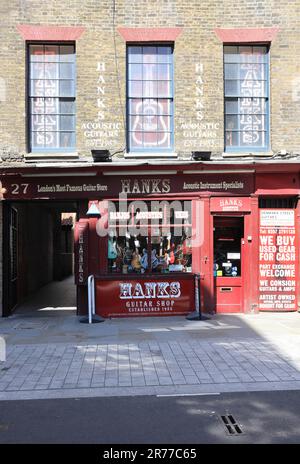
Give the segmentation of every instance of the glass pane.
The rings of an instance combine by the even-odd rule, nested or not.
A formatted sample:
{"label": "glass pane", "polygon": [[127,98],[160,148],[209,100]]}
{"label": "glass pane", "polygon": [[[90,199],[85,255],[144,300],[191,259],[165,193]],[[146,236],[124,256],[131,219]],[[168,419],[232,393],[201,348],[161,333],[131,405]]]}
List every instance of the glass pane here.
{"label": "glass pane", "polygon": [[44,77],[44,63],[36,62],[30,64],[30,75],[31,79],[43,79]]}
{"label": "glass pane", "polygon": [[131,148],[142,148],[143,144],[143,133],[141,132],[135,131],[137,132],[131,132],[130,135],[129,139]]}
{"label": "glass pane", "polygon": [[239,145],[238,136],[238,132],[225,131],[225,143],[227,148],[233,147],[237,147]]}
{"label": "glass pane", "polygon": [[168,99],[159,99],[157,103],[158,113],[158,114],[162,114],[171,115],[172,113],[172,108],[171,101]]}
{"label": "glass pane", "polygon": [[53,45],[45,45],[45,62],[55,62],[59,61],[59,46]]}
{"label": "glass pane", "polygon": [[74,46],[72,45],[63,45],[61,46],[60,47],[60,61],[63,62],[74,62],[75,58],[75,53]]}
{"label": "glass pane", "polygon": [[144,132],[144,147],[149,148],[158,146],[157,145],[157,132]]}
{"label": "glass pane", "polygon": [[59,107],[60,105],[60,113],[64,114],[68,114],[75,113],[75,101],[65,100],[60,100]]}
{"label": "glass pane", "polygon": [[141,81],[129,81],[128,91],[129,95],[129,97],[141,97],[143,94],[143,85]]}
{"label": "glass pane", "polygon": [[170,47],[158,47],[157,50],[157,62],[160,63],[172,63],[172,48]]}
{"label": "glass pane", "polygon": [[247,146],[252,145],[252,135],[253,135],[251,130],[246,131],[246,130],[240,132],[240,145],[243,146]]}
{"label": "glass pane", "polygon": [[253,96],[253,81],[251,80],[244,80],[240,82],[240,95],[243,96],[249,96],[249,97]]}
{"label": "glass pane", "polygon": [[253,49],[253,53],[255,61],[260,62],[267,62],[267,56],[268,50],[266,46],[254,46]]}
{"label": "glass pane", "polygon": [[262,98],[252,98],[252,112],[255,114],[259,113],[261,114],[265,114],[266,112],[266,103],[264,99]]}
{"label": "glass pane", "polygon": [[143,119],[143,130],[149,132],[153,131],[157,131],[158,120],[156,115],[151,114],[147,116],[144,116]]}
{"label": "glass pane", "polygon": [[247,114],[245,115],[241,115],[240,118],[240,129],[244,131],[247,130],[252,130],[252,115]]}
{"label": "glass pane", "polygon": [[60,91],[59,95],[62,97],[67,96],[74,96],[74,81],[72,80],[61,80],[59,83],[60,87]]}
{"label": "glass pane", "polygon": [[160,80],[170,80],[171,78],[171,69],[170,65],[161,64],[157,66],[158,73],[157,71],[157,79]]}
{"label": "glass pane", "polygon": [[237,64],[225,64],[224,70],[225,74],[225,79],[237,79],[239,76],[238,69],[239,71],[239,65]]}
{"label": "glass pane", "polygon": [[31,80],[30,85],[30,95],[33,96],[44,96],[45,92],[44,87],[44,81],[40,79],[38,80]]}
{"label": "glass pane", "polygon": [[130,99],[129,102],[129,106],[128,108],[129,114],[142,114],[143,112],[143,100],[141,99]]}
{"label": "glass pane", "polygon": [[238,128],[238,116],[228,115],[226,115],[225,120],[225,129],[228,130],[237,130]]}
{"label": "glass pane", "polygon": [[159,84],[155,81],[144,81],[143,84],[143,96],[146,97],[156,97],[157,95],[157,86]]}
{"label": "glass pane", "polygon": [[144,46],[143,49],[143,62],[146,63],[156,63],[157,61],[157,48],[152,46]]}
{"label": "glass pane", "polygon": [[230,226],[223,222],[222,218],[215,218],[214,237],[214,275],[234,278],[241,275],[241,245],[243,234],[243,228],[239,223]]}
{"label": "glass pane", "polygon": [[131,46],[129,47],[128,48],[128,62],[131,63],[142,63],[143,59],[142,58],[142,47],[135,47]]}
{"label": "glass pane", "polygon": [[164,116],[160,115],[157,119],[158,119],[158,130],[161,131],[171,131],[171,118],[168,116]]}
{"label": "glass pane", "polygon": [[143,110],[143,114],[146,115],[152,116],[153,115],[157,115],[158,113],[159,108],[157,99],[145,99],[144,101]]}
{"label": "glass pane", "polygon": [[129,67],[128,72],[128,76],[130,80],[142,80],[142,71],[143,67],[142,64],[130,64]]}
{"label": "glass pane", "polygon": [[253,107],[252,102],[253,104],[253,99],[251,98],[240,98],[240,105],[239,112],[242,114],[248,114],[252,113],[253,109]]}
{"label": "glass pane", "polygon": [[59,133],[57,132],[45,132],[45,148],[58,148],[59,146]]}
{"label": "glass pane", "polygon": [[59,116],[57,115],[50,115],[48,114],[44,116],[45,120],[45,130],[50,132],[59,130]]}
{"label": "glass pane", "polygon": [[252,115],[252,124],[253,130],[257,130],[261,131],[261,130],[265,129],[265,116],[263,115]]}
{"label": "glass pane", "polygon": [[143,65],[143,80],[157,80],[157,65],[148,63]]}
{"label": "glass pane", "polygon": [[59,66],[59,75],[60,79],[70,79],[74,78],[74,65],[70,63],[61,63]]}
{"label": "glass pane", "polygon": [[243,62],[251,62],[252,60],[252,46],[241,46],[239,47],[240,61]]}
{"label": "glass pane", "polygon": [[224,46],[224,59],[225,63],[230,63],[230,62],[234,63],[239,62],[238,49],[238,47],[236,46]]}
{"label": "glass pane", "polygon": [[45,98],[45,112],[46,114],[59,113],[59,99],[57,98]]}
{"label": "glass pane", "polygon": [[44,148],[44,143],[45,139],[43,130],[36,132],[32,132],[31,137],[32,148]]}
{"label": "glass pane", "polygon": [[159,81],[157,84],[157,93],[158,97],[171,97],[171,81]]}
{"label": "glass pane", "polygon": [[31,130],[34,131],[44,131],[44,115],[40,115],[36,114],[38,115],[33,115],[31,118]]}
{"label": "glass pane", "polygon": [[30,60],[31,62],[42,61],[43,63],[44,59],[44,50],[43,45],[30,45]]}
{"label": "glass pane", "polygon": [[75,136],[74,132],[61,132],[60,135],[60,147],[63,148],[71,148],[75,146]]}
{"label": "glass pane", "polygon": [[161,132],[157,134],[158,142],[157,142],[159,147],[162,148],[166,149],[171,148],[171,133],[169,132]]}
{"label": "glass pane", "polygon": [[75,128],[75,120],[74,116],[60,116],[60,130],[67,130],[65,131],[74,130]]}
{"label": "glass pane", "polygon": [[131,131],[142,131],[143,129],[143,117],[138,115],[134,115],[129,117],[129,127]]}
{"label": "glass pane", "polygon": [[239,94],[239,81],[231,80],[225,80],[225,95],[229,95],[238,96]]}
{"label": "glass pane", "polygon": [[232,114],[237,114],[238,112],[238,99],[226,99],[225,104],[225,113],[227,114],[234,113]]}
{"label": "glass pane", "polygon": [[267,88],[266,81],[254,81],[253,84],[253,96],[256,97],[266,97],[267,95]]}
{"label": "glass pane", "polygon": [[31,113],[33,114],[37,114],[44,113],[44,98],[32,98],[31,101]]}
{"label": "glass pane", "polygon": [[44,68],[44,75],[45,79],[58,79],[59,75],[58,70],[59,70],[58,65],[58,63],[45,63]]}
{"label": "glass pane", "polygon": [[49,79],[44,81],[45,91],[45,96],[52,97],[58,97],[59,95],[59,82],[60,81],[51,79],[50,81]]}
{"label": "glass pane", "polygon": [[224,54],[237,54],[238,52],[238,47],[236,46],[227,45],[225,46],[224,47]]}

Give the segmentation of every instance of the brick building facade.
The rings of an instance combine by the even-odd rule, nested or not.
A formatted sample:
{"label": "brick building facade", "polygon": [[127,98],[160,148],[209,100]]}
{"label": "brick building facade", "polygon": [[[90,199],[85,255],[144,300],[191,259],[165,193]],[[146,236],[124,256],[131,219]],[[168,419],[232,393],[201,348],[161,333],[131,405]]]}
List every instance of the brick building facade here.
{"label": "brick building facade", "polygon": [[[270,151],[275,152],[282,149],[298,151],[300,136],[298,124],[299,116],[299,83],[300,77],[299,58],[299,7],[296,2],[268,2],[231,1],[221,2],[209,1],[202,4],[197,1],[171,1],[131,2],[123,1],[85,2],[71,1],[63,4],[53,0],[46,5],[34,0],[1,4],[1,15],[3,23],[1,29],[1,77],[4,95],[1,99],[0,111],[1,129],[0,148],[8,148],[26,155],[28,149],[26,129],[26,42],[17,28],[18,25],[44,25],[68,27],[81,27],[85,30],[76,42],[76,153],[89,156],[91,147],[107,147],[114,151],[122,149],[125,143],[123,117],[126,113],[126,43],[119,32],[120,28],[180,28],[174,47],[174,114],[175,153],[189,156],[191,151],[208,149],[219,155],[224,152],[224,127],[223,44],[214,30],[218,28],[279,28],[270,48],[270,122],[271,136]],[[99,109],[103,114],[102,124],[95,125],[97,134],[86,128],[97,120]],[[97,100],[102,97],[105,107],[97,107]],[[247,41],[247,33],[242,39]]]}
{"label": "brick building facade", "polygon": [[[215,172],[223,173],[229,184],[240,181],[248,185],[242,174],[254,176],[252,187],[215,190],[211,195],[250,197],[253,205],[243,212],[254,214],[248,229],[250,237],[257,233],[259,203],[276,209],[278,202],[263,203],[264,199],[286,197],[285,209],[290,207],[289,199],[297,199],[299,194],[300,100],[300,5],[295,1],[209,1],[205,2],[176,0],[138,2],[134,0],[87,1],[69,0],[65,2],[50,0],[46,3],[35,0],[12,1],[1,5],[0,54],[0,175],[7,194],[3,203],[19,211],[20,230],[24,229],[27,219],[34,216],[33,210],[26,216],[24,203],[30,200],[65,201],[57,211],[77,211],[80,218],[89,200],[101,200],[104,195],[68,196],[34,195],[30,198],[20,186],[27,185],[35,178],[66,174],[64,180],[80,177],[85,170],[90,177],[94,166],[102,167],[102,163],[93,163],[91,149],[105,149],[110,151],[113,163],[105,164],[112,174],[130,168],[138,178],[148,170],[170,169],[165,175],[172,176],[171,169],[179,176],[189,172],[193,175],[206,171],[209,177]],[[40,99],[44,104],[55,94],[47,93],[47,74],[42,75],[43,93],[39,92],[35,65],[44,74],[47,51],[55,50],[57,76],[51,76],[61,91],[65,82],[72,89],[54,96],[74,109],[64,112],[60,109],[55,112],[60,124],[59,129],[33,106]],[[207,244],[199,255],[199,264],[193,270],[208,279],[206,307],[213,310],[213,269],[212,244]],[[137,107],[131,112],[131,105],[145,104],[156,100],[157,113],[149,106],[141,129]],[[240,64],[245,56],[254,56],[257,69],[242,75]],[[20,301],[35,288],[51,279],[45,275],[45,280],[28,285],[16,300]],[[209,162],[196,161],[191,157],[193,152],[212,152]],[[258,304],[257,289],[255,295],[247,290],[247,310]],[[210,192],[209,186],[200,199],[211,214],[218,212],[206,205]],[[251,239],[247,253],[258,252],[258,243]],[[55,274],[54,258],[44,274]],[[213,230],[219,227],[217,221],[207,232],[213,241]],[[23,263],[33,252],[29,245],[23,257]],[[55,216],[56,205],[51,203],[51,218]],[[47,145],[48,134],[57,141]],[[194,178],[191,183],[185,180],[183,185],[197,185]],[[210,271],[206,266],[204,255],[208,257]],[[6,254],[6,267],[12,258]],[[155,59],[156,70],[150,66]],[[260,101],[254,111],[255,99]],[[298,254],[294,261],[298,269]],[[153,117],[149,123],[149,110]],[[218,178],[209,184],[216,185]]]}

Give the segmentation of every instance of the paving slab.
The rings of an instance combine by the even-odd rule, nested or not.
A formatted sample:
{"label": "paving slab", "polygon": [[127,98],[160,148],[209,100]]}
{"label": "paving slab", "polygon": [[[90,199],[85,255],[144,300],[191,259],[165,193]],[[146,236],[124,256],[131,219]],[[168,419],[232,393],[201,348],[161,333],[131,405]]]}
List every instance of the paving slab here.
{"label": "paving slab", "polygon": [[[211,315],[204,321],[189,321],[183,317],[108,319],[100,324],[81,324],[74,311],[69,310],[61,314],[49,310],[41,315],[38,311],[14,315],[0,320],[0,336],[5,338],[7,346],[7,360],[0,363],[0,399],[64,398],[68,397],[109,396],[204,393],[296,389],[300,388],[300,313],[264,313],[244,315]],[[46,317],[46,324],[39,320]]]}

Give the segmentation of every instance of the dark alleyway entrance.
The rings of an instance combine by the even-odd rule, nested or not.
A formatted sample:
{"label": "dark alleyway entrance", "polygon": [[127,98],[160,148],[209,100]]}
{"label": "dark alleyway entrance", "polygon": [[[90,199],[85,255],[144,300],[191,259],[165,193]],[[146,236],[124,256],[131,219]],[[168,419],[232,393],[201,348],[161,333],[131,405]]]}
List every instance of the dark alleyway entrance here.
{"label": "dark alleyway entrance", "polygon": [[46,306],[59,308],[64,307],[76,307],[76,290],[73,277],[73,268],[74,226],[78,213],[78,207],[77,202],[23,201],[25,202],[6,202],[4,210],[4,282],[3,315],[7,316],[16,311],[28,311],[29,308],[39,310]]}

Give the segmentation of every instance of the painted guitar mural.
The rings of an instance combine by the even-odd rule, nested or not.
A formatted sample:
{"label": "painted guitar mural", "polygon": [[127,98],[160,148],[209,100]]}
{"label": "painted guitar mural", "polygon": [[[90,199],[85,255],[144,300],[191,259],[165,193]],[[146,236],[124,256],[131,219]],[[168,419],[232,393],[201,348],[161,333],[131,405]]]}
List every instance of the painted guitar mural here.
{"label": "painted guitar mural", "polygon": [[[133,110],[135,115],[131,128],[133,145],[138,148],[139,147],[149,148],[156,146],[166,148],[170,148],[170,133],[168,104],[166,100],[163,104],[159,98],[166,98],[169,93],[169,80],[157,81],[156,76],[157,66],[148,64],[143,82],[145,90],[143,95],[149,96],[149,98],[144,98],[135,103],[131,103],[134,105]],[[158,86],[164,86],[166,87],[161,95],[157,90]],[[156,95],[160,95],[158,99],[154,98]]]}
{"label": "painted guitar mural", "polygon": [[[135,146],[146,147],[159,146],[168,147],[170,143],[169,138],[168,126],[163,114],[164,109],[162,104],[158,101],[150,98],[146,103],[141,101],[135,105],[135,110],[137,114],[134,120],[132,130],[132,135]],[[145,116],[141,116],[142,113]]]}

